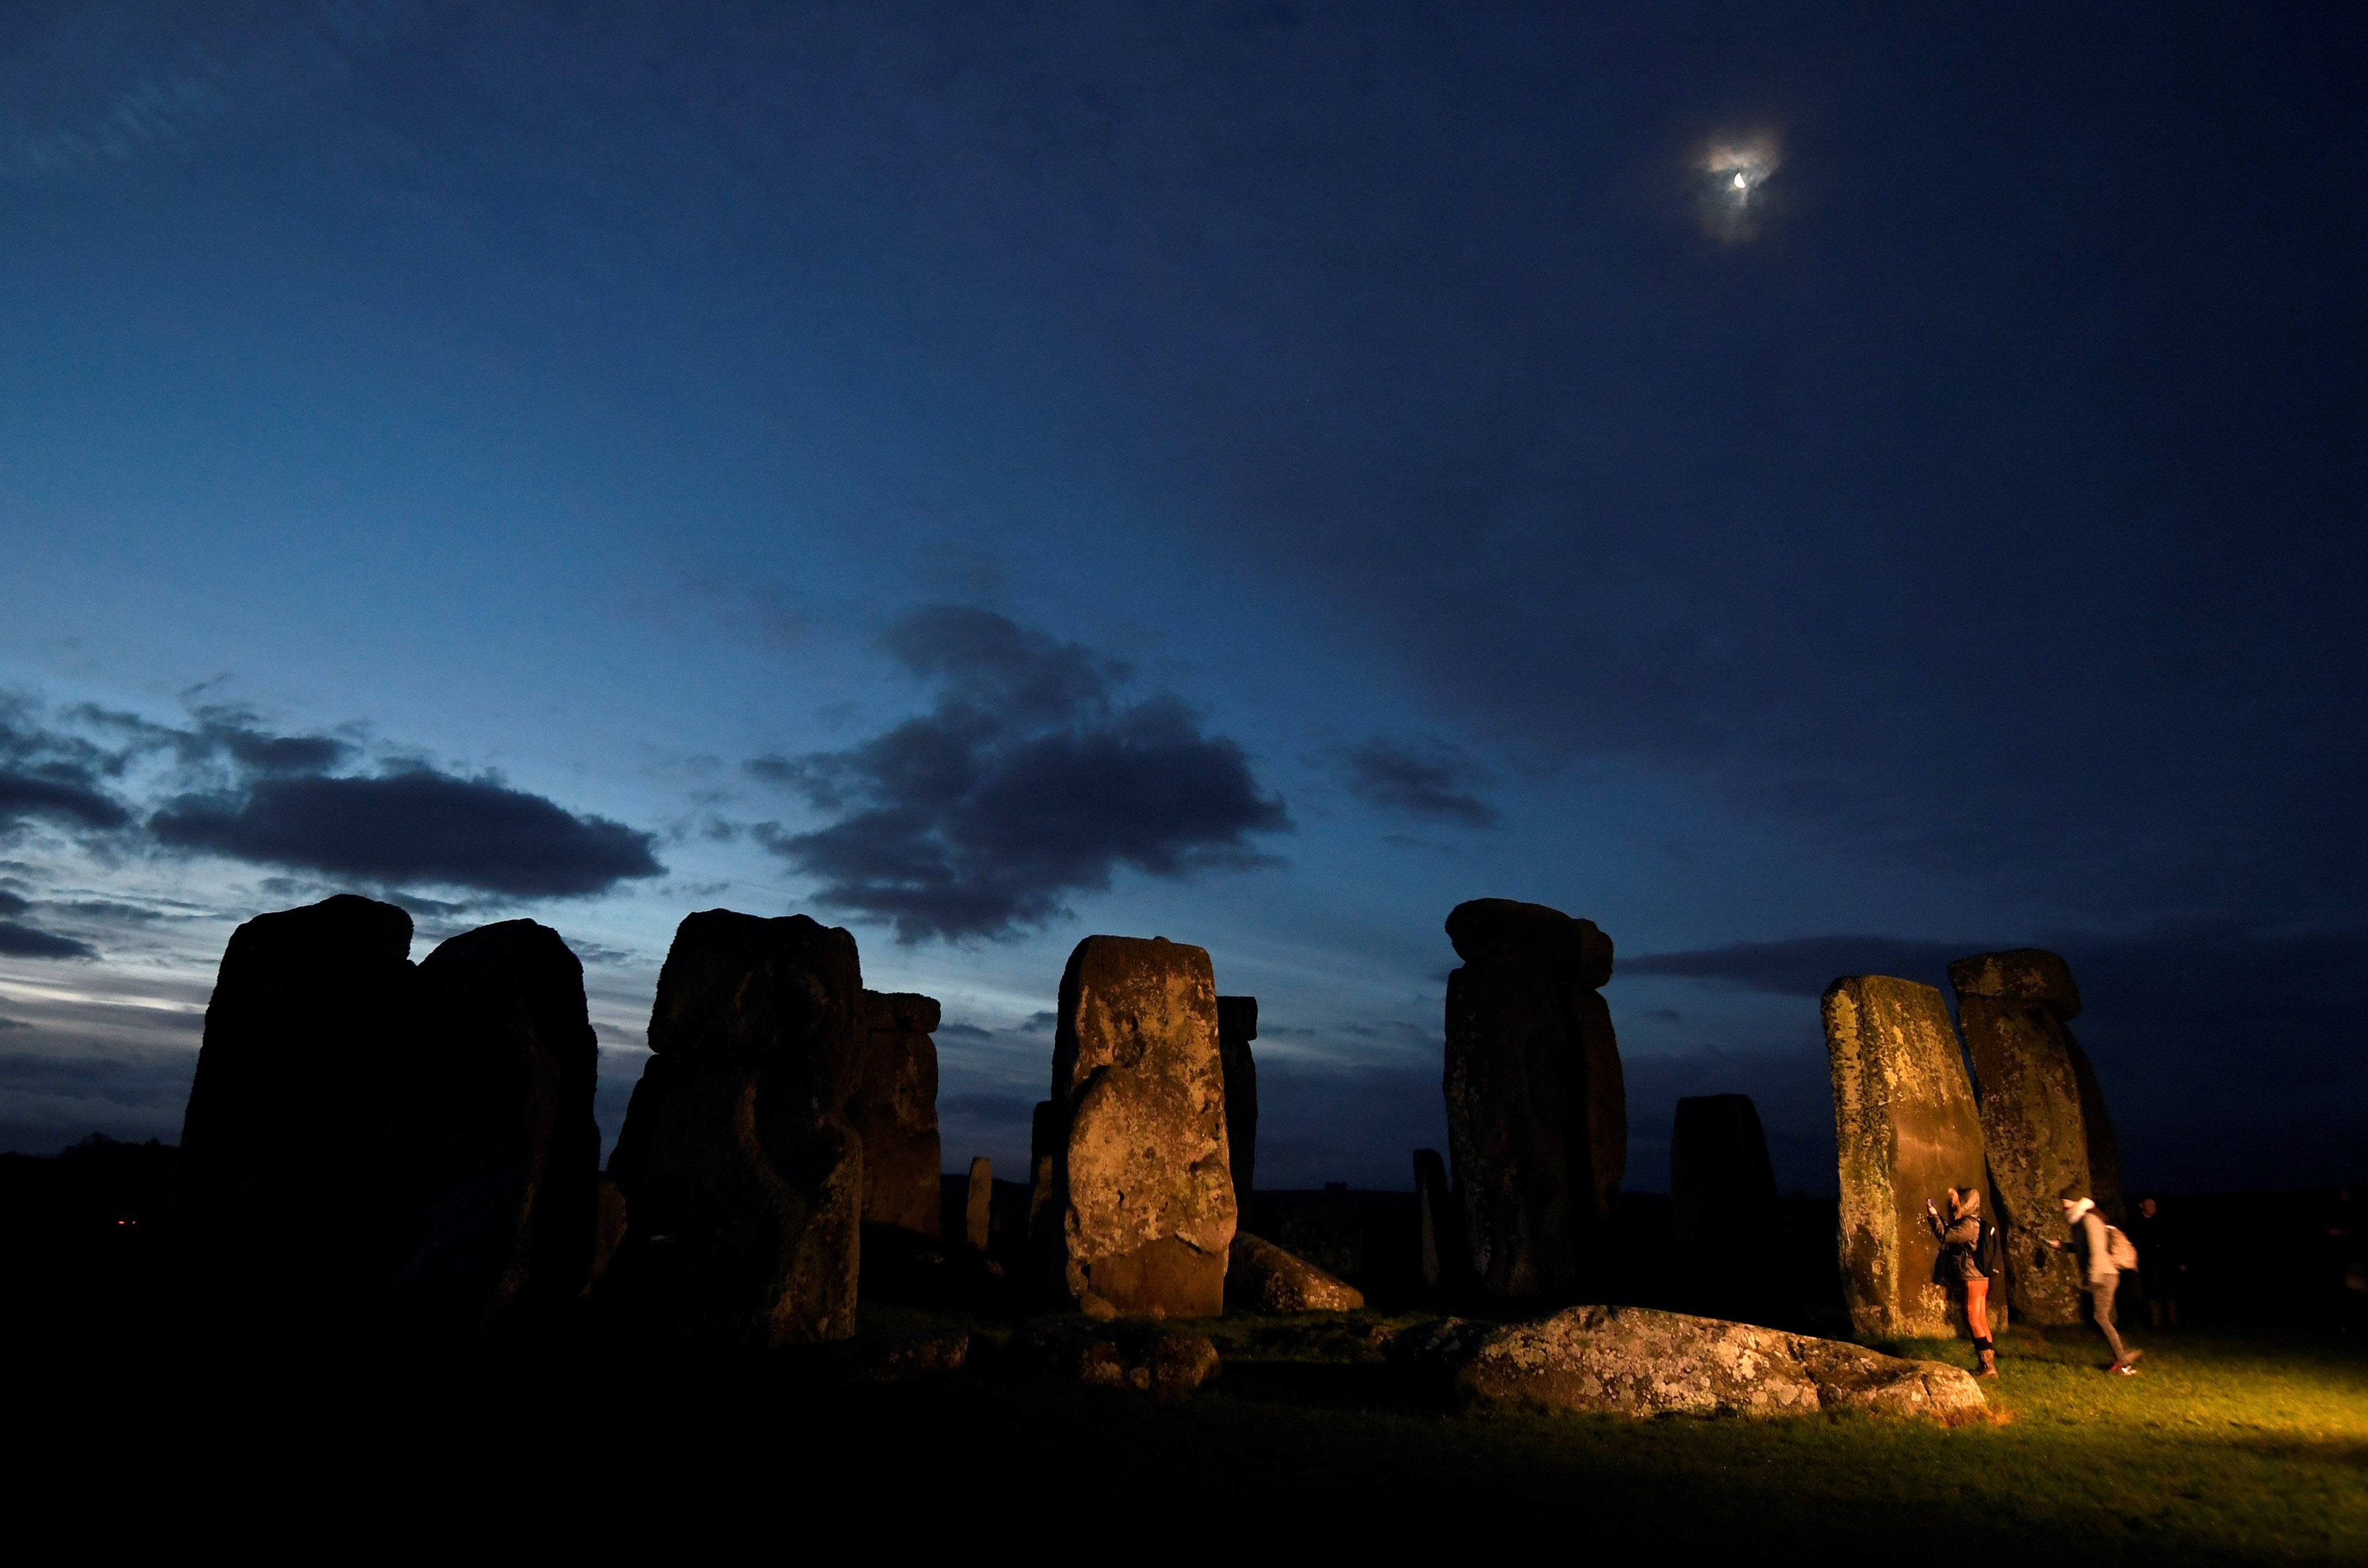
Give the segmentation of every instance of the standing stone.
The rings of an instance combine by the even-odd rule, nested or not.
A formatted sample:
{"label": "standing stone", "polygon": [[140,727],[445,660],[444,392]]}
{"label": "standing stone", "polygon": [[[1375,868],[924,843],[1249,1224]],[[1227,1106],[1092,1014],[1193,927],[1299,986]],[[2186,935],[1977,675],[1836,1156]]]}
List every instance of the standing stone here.
{"label": "standing stone", "polygon": [[399,1323],[441,1334],[478,1332],[512,1312],[551,1310],[579,1296],[591,1272],[597,1241],[599,1135],[593,1111],[598,1049],[587,1015],[581,964],[555,930],[523,918],[481,927],[446,940],[417,967],[398,1069],[382,1077],[389,1110],[375,1176],[373,1293]]}
{"label": "standing stone", "polygon": [[862,1143],[864,1183],[863,1223],[893,1227],[933,1239],[939,1235],[941,1151],[937,1110],[938,1062],[932,1036],[940,1019],[940,1006],[934,998],[912,994],[885,994],[863,992],[867,1032],[860,1085],[846,1110]]}
{"label": "standing stone", "polygon": [[1236,1228],[1212,972],[1206,950],[1165,940],[1095,936],[1075,949],[1061,983],[1048,1134],[1053,1160],[1046,1243],[1056,1288],[1086,1310],[1212,1317],[1222,1312],[1228,1249]]}
{"label": "standing stone", "polygon": [[1449,1275],[1460,1244],[1444,1161],[1436,1150],[1419,1149],[1413,1153],[1417,1203],[1418,1270],[1424,1287],[1437,1289]]}
{"label": "standing stone", "polygon": [[2057,1195],[2067,1184],[2087,1192],[2091,1187],[2090,1135],[2067,1022],[2081,1010],[2078,992],[2065,960],[2052,952],[2032,949],[1963,958],[1948,969],[1963,1033],[1973,1064],[1991,1185],[2007,1245],[2009,1298],[2013,1313],[2042,1324],[2070,1324],[2081,1322],[2080,1277],[2078,1262],[2044,1244],[2064,1232]]}
{"label": "standing stone", "polygon": [[992,1238],[992,1211],[993,1187],[991,1162],[986,1156],[974,1157],[970,1165],[965,1196],[965,1241],[973,1250],[983,1254],[988,1251]]}
{"label": "standing stone", "polygon": [[1822,996],[1822,1010],[1834,1085],[1839,1182],[1839,1240],[1845,1294],[1858,1338],[1940,1337],[1953,1335],[1952,1304],[1938,1276],[1939,1243],[1926,1222],[1924,1206],[1953,1187],[1984,1185],[1984,1148],[1980,1123],[1960,1050],[1940,993],[1931,987],[1887,976],[1838,978]]}
{"label": "standing stone", "polygon": [[2069,1028],[2062,1031],[2079,1089],[2089,1165],[2089,1194],[2111,1222],[2120,1226],[2126,1225],[2128,1218],[2117,1138],[2092,1062]]}
{"label": "standing stone", "polygon": [[1671,1242],[1675,1270],[1692,1294],[1717,1305],[1743,1308],[1767,1304],[1781,1279],[1782,1216],[1762,1124],[1749,1096],[1726,1094],[1679,1098],[1677,1105],[1670,1146]]}
{"label": "standing stone", "polygon": [[1237,1210],[1247,1205],[1253,1190],[1258,1113],[1256,1066],[1249,1044],[1258,1038],[1258,999],[1253,996],[1219,996],[1216,1000],[1224,1097],[1224,1117],[1231,1160],[1230,1169]]}
{"label": "standing stone", "polygon": [[1448,976],[1444,1086],[1456,1187],[1463,1193],[1470,1261],[1486,1292],[1500,1297],[1562,1296],[1601,1281],[1612,1201],[1624,1171],[1626,1139],[1624,1083],[1609,1009],[1598,991],[1612,973],[1612,941],[1592,924],[1540,905],[1487,898],[1461,904],[1449,915],[1446,931],[1464,964]]}
{"label": "standing stone", "polygon": [[187,1108],[170,1244],[174,1275],[193,1311],[233,1315],[252,1330],[324,1323],[343,1314],[368,1270],[367,1222],[381,1130],[382,1087],[398,1068],[402,1025],[413,977],[410,917],[403,909],[350,894],[258,916],[237,927],[227,946],[206,1016],[203,1040]]}
{"label": "standing stone", "polygon": [[769,919],[717,909],[690,915],[680,925],[660,978],[648,1037],[653,1052],[631,1101],[610,1171],[624,1191],[656,1312],[678,1333],[707,1343],[762,1346],[846,1337],[853,1333],[863,1186],[861,1142],[844,1112],[860,1079],[867,1030],[857,948],[852,935],[801,915]]}

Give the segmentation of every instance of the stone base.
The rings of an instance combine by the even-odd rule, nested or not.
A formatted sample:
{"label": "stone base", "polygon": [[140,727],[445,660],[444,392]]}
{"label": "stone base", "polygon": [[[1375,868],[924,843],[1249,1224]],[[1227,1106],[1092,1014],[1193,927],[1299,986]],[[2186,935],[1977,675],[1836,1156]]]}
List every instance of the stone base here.
{"label": "stone base", "polygon": [[1167,1237],[1131,1251],[1072,1264],[1073,1285],[1081,1300],[1089,1293],[1121,1314],[1191,1318],[1222,1316],[1227,1260],[1225,1254],[1204,1254],[1178,1238]]}

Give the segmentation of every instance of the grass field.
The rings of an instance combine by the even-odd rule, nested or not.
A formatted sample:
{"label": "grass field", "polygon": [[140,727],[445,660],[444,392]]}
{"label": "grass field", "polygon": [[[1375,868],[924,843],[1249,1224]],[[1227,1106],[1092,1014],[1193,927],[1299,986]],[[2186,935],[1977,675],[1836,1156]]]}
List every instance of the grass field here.
{"label": "grass field", "polygon": [[[2132,1379],[2103,1376],[2101,1346],[2081,1332],[2018,1330],[2005,1346],[1988,1425],[1953,1429],[1855,1419],[1640,1421],[1519,1411],[1441,1412],[1407,1404],[1372,1354],[1375,1331],[1415,1320],[1353,1314],[1318,1320],[1235,1318],[1195,1325],[1218,1338],[1227,1364],[1216,1386],[1165,1405],[1125,1392],[1047,1391],[996,1373],[989,1352],[973,1374],[864,1395],[882,1419],[940,1426],[950,1419],[1035,1452],[1105,1452],[1259,1508],[1314,1510],[1313,1517],[1380,1528],[1547,1527],[1602,1543],[1876,1550],[1937,1560],[2368,1561],[2368,1355],[2340,1342],[2214,1330],[2145,1336],[2145,1371]],[[1971,1367],[1970,1347],[1951,1343],[1895,1347]],[[920,1315],[881,1310],[879,1328],[920,1326]]]}

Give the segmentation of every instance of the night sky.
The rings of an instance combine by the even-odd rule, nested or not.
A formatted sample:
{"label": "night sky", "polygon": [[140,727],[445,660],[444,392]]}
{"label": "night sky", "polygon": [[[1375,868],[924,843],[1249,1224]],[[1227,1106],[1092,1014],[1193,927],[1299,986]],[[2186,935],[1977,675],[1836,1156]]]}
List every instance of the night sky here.
{"label": "night sky", "polygon": [[694,6],[17,0],[0,28],[0,1147],[45,1153],[89,1131],[176,1140],[214,965],[236,921],[349,889],[403,903],[419,940],[525,914],[557,927],[585,960],[613,1142],[671,929],[695,908],[810,913],[856,931],[868,984],[940,996],[946,1159],[1021,1164],[1064,959],[1085,934],[1163,935],[1209,949],[1222,990],[1261,998],[1261,1185],[1409,1186],[1409,1150],[1444,1144],[1439,1079],[1447,910],[1477,895],[1546,902],[1611,933],[1637,1189],[1662,1189],[1678,1095],[1755,1095],[1787,1189],[1833,1190],[1832,1117],[1816,997],[1836,974],[1876,971],[1939,983],[1951,957],[2035,943],[2068,956],[2135,1187],[2276,1188],[2362,1175],[2368,848],[2362,824],[2367,473],[2362,121],[2368,11],[2333,6]]}

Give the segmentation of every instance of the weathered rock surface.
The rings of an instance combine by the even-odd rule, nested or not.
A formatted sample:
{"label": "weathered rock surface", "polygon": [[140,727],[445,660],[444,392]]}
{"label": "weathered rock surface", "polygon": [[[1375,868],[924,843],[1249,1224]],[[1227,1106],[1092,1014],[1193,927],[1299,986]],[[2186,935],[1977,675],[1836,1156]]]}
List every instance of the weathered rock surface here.
{"label": "weathered rock surface", "polygon": [[817,1352],[828,1380],[844,1384],[885,1384],[929,1374],[958,1370],[966,1366],[972,1343],[968,1332],[922,1330],[900,1333],[871,1335],[829,1345]]}
{"label": "weathered rock surface", "polygon": [[1012,1335],[1009,1351],[1016,1364],[1042,1375],[1089,1385],[1131,1387],[1156,1393],[1178,1393],[1197,1388],[1217,1376],[1222,1365],[1215,1345],[1207,1337],[1157,1323],[1136,1321],[1099,1322],[1084,1316],[1063,1314],[1029,1319]]}
{"label": "weathered rock surface", "polygon": [[1099,1300],[1119,1312],[1210,1317],[1222,1312],[1227,1254],[1235,1228],[1212,974],[1205,950],[1165,940],[1088,937],[1074,950],[1061,983],[1050,1112],[1041,1131],[1053,1157],[1043,1241],[1055,1288],[1072,1301]]}
{"label": "weathered rock surface", "polygon": [[765,1346],[846,1337],[853,1332],[863,1179],[862,1142],[843,1112],[861,1075],[867,1028],[856,943],[848,933],[798,915],[772,920],[716,909],[683,920],[661,974],[648,1037],[653,1053],[634,1091],[610,1169],[629,1201],[633,1236],[648,1243],[643,1276],[655,1312],[679,1334],[710,1343]]}
{"label": "weathered rock surface", "polygon": [[2093,1064],[2071,1030],[2066,1027],[2062,1032],[2079,1090],[2089,1153],[2090,1195],[2112,1223],[2126,1226],[2128,1216],[2117,1137]]}
{"label": "weathered rock surface", "polygon": [[1729,1094],[1679,1098],[1677,1104],[1670,1145],[1671,1248],[1673,1267],[1693,1298],[1737,1305],[1757,1304],[1779,1286],[1782,1270],[1782,1217],[1761,1120],[1749,1096]]}
{"label": "weathered rock surface", "polygon": [[1958,995],[1958,1019],[1973,1064],[1991,1185],[2006,1242],[2009,1299],[2013,1314],[2044,1325],[2082,1322],[2081,1273],[2071,1255],[2054,1252],[2045,1244],[2064,1232],[2057,1194],[2068,1184],[2087,1192],[2091,1186],[2089,1131],[2067,1021],[2079,1012],[2078,994],[2062,958],[2038,949],[1960,959],[1950,966],[1950,980]]}
{"label": "weathered rock surface", "polygon": [[846,1111],[863,1145],[864,1224],[894,1228],[933,1239],[940,1235],[939,1185],[941,1153],[937,1108],[939,1071],[933,1034],[940,1019],[939,1003],[925,994],[863,993],[867,1033],[860,1080]]}
{"label": "weathered rock surface", "polygon": [[1952,1304],[1937,1274],[1939,1244],[1926,1223],[1924,1205],[1956,1186],[1985,1186],[1983,1134],[1960,1048],[1940,993],[1931,987],[1888,976],[1839,978],[1823,995],[1822,1009],[1834,1087],[1840,1196],[1840,1244],[1845,1291],[1855,1334],[1863,1338],[1944,1336],[1956,1333]]}
{"label": "weathered rock surface", "polygon": [[171,1245],[174,1275],[193,1311],[239,1312],[250,1327],[320,1322],[348,1308],[371,1263],[361,1217],[370,1210],[382,1125],[381,1090],[393,1070],[412,977],[410,917],[397,906],[340,894],[310,906],[259,915],[236,928],[222,960],[186,1113]]}
{"label": "weathered rock surface", "polygon": [[1247,1204],[1253,1188],[1258,1110],[1255,1061],[1250,1047],[1258,1036],[1258,999],[1254,996],[1220,996],[1216,999],[1230,1168],[1237,1210]]}
{"label": "weathered rock surface", "polygon": [[1668,1414],[1765,1416],[1855,1411],[1881,1416],[1928,1418],[1953,1424],[1977,1418],[1987,1411],[1982,1390],[1968,1372],[1944,1364],[1888,1357],[1854,1345],[1718,1320],[1632,1307],[1579,1306],[1535,1321],[1508,1325],[1452,1319],[1406,1330],[1393,1346],[1392,1360],[1435,1392],[1474,1402],[1536,1404],[1563,1410],[1646,1416]]}
{"label": "weathered rock surface", "polygon": [[1448,936],[1465,963],[1448,977],[1444,1085],[1456,1187],[1463,1197],[1471,1264],[1486,1291],[1502,1298],[1567,1294],[1599,1272],[1613,1198],[1625,1170],[1626,1133],[1624,1083],[1609,1009],[1596,990],[1612,972],[1612,944],[1594,925],[1541,905],[1486,898],[1457,906],[1447,920]]}
{"label": "weathered rock surface", "polygon": [[992,1239],[993,1181],[991,1162],[986,1156],[973,1157],[970,1166],[965,1191],[964,1234],[967,1244],[974,1251],[984,1253],[989,1250]]}
{"label": "weathered rock surface", "polygon": [[1326,1311],[1356,1311],[1365,1305],[1363,1294],[1354,1287],[1281,1247],[1248,1233],[1237,1232],[1231,1244],[1226,1287],[1230,1301],[1247,1309],[1276,1313]]}
{"label": "weathered rock surface", "polygon": [[372,1297],[398,1322],[428,1332],[464,1333],[484,1329],[512,1312],[548,1310],[579,1296],[591,1272],[598,1234],[598,1132],[593,1113],[598,1043],[588,1019],[580,963],[555,930],[523,918],[484,926],[450,938],[419,965],[410,989],[401,1069],[382,1075],[388,1114],[374,1172]]}

